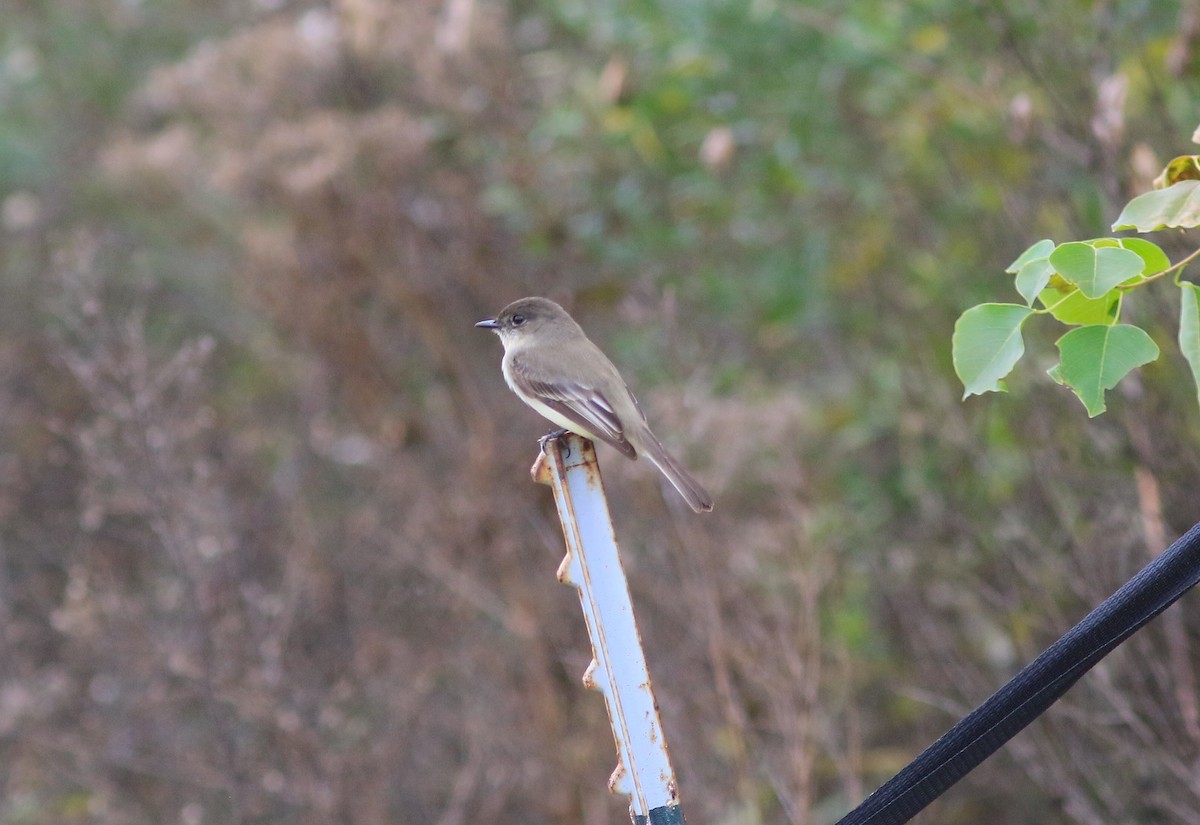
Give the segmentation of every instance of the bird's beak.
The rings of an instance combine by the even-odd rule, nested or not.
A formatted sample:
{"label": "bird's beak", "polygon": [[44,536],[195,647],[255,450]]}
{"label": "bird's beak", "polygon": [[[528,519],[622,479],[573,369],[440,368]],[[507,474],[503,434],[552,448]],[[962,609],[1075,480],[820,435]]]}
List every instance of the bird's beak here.
{"label": "bird's beak", "polygon": [[495,319],[487,319],[476,323],[474,326],[478,328],[492,329],[493,330],[498,329],[500,326],[499,322]]}

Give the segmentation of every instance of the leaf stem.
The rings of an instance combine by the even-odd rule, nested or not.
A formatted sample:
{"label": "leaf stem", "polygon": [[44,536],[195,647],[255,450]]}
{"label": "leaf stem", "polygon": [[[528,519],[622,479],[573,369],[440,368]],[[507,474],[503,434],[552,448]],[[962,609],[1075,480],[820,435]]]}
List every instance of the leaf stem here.
{"label": "leaf stem", "polygon": [[1198,248],[1179,262],[1166,271],[1177,270],[1173,280],[1174,284],[1178,286],[1184,269],[1188,263],[1200,256],[1200,248]]}
{"label": "leaf stem", "polygon": [[1140,286],[1165,276],[1170,273],[1175,272],[1173,282],[1178,286],[1180,282],[1180,277],[1185,267],[1200,255],[1200,248],[1198,248],[1178,262],[1159,272],[1146,277],[1141,281],[1133,284],[1119,285],[1117,289],[1126,290]]}

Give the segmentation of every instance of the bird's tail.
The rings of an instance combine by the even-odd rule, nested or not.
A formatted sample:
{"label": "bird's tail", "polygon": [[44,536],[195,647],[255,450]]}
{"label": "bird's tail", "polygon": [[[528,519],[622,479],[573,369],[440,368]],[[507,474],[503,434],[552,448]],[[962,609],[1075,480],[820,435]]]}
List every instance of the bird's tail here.
{"label": "bird's tail", "polygon": [[642,453],[657,467],[679,492],[691,508],[697,513],[711,511],[713,507],[713,499],[698,481],[672,457],[651,432],[647,431],[645,435],[645,442],[642,446]]}

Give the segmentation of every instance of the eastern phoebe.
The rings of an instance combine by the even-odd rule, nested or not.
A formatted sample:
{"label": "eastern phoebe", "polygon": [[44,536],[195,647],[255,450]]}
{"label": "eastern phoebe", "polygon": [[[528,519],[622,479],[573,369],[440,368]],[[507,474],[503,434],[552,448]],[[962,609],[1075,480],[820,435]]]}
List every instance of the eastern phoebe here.
{"label": "eastern phoebe", "polygon": [[604,441],[632,460],[643,454],[653,462],[696,512],[713,510],[712,497],[665,449],[651,431],[636,400],[616,368],[559,304],[544,298],[530,296],[507,305],[496,318],[478,322],[475,326],[496,331],[505,349],[502,368],[507,384],[521,400],[553,423],[595,441]]}

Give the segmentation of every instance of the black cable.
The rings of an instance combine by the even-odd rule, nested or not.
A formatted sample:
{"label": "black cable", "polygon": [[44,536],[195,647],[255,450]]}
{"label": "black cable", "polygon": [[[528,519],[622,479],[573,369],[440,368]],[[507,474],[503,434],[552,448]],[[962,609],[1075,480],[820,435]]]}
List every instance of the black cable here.
{"label": "black cable", "polygon": [[1200,580],[1200,527],[1198,523],[1035,659],[981,705],[956,724],[903,769],[839,821],[836,825],[899,825],[905,823],[1040,715],[1105,655],[1173,603]]}

